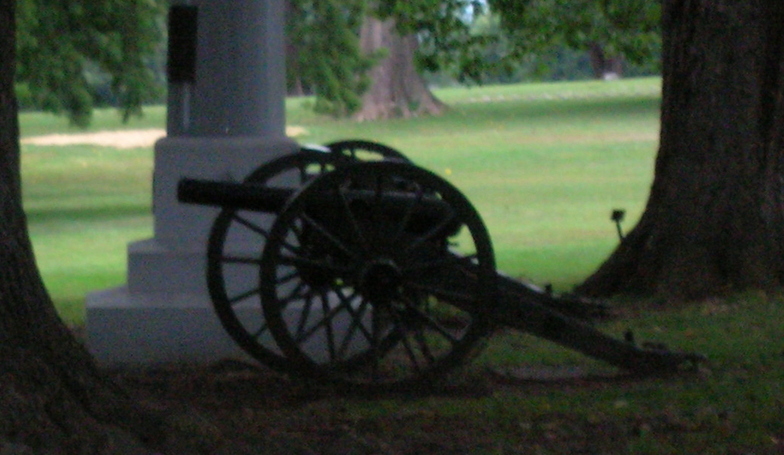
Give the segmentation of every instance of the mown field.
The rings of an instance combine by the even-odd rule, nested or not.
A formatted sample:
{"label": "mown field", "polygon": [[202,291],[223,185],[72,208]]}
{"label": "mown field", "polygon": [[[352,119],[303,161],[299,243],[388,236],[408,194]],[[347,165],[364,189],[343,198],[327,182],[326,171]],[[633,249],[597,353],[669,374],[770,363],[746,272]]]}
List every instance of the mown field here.
{"label": "mown field", "polygon": [[[319,428],[338,427],[388,453],[780,453],[784,448],[784,328],[782,296],[750,293],[702,302],[688,302],[664,308],[654,302],[616,301],[625,317],[601,324],[602,330],[619,335],[632,328],[639,337],[706,354],[710,360],[699,373],[667,378],[579,380],[534,384],[503,376],[522,365],[566,367],[606,375],[607,368],[591,360],[524,335],[503,331],[493,337],[484,353],[467,367],[461,378],[484,391],[473,396],[356,400],[336,397],[310,401],[292,408],[259,410],[242,425],[250,436],[273,429],[308,442]],[[297,138],[301,143],[323,143],[338,139],[361,138],[387,143],[456,184],[478,208],[491,232],[499,268],[511,275],[566,291],[586,277],[619,243],[609,212],[622,207],[628,214],[623,228],[630,229],[644,207],[651,180],[658,136],[659,79],[524,85],[440,90],[436,94],[452,108],[441,117],[361,123],[318,117],[308,109],[308,99],[287,100],[288,124],[303,130]],[[41,272],[64,319],[72,325],[83,324],[83,300],[86,292],[124,283],[126,243],[151,236],[150,200],[152,147],[125,149],[92,145],[51,146],[23,144],[24,201]],[[165,122],[162,107],[149,107],[144,117],[122,125],[114,111],[97,111],[90,131],[162,128]],[[23,139],[54,133],[83,133],[70,128],[65,119],[37,113],[21,115]],[[405,451],[401,441],[412,441]]]}

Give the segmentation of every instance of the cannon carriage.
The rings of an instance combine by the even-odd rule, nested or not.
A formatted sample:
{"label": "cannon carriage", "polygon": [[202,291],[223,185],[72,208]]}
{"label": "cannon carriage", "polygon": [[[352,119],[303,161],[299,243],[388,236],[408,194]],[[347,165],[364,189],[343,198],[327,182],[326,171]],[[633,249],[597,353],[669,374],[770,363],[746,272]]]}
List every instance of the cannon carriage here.
{"label": "cannon carriage", "polygon": [[672,371],[700,362],[700,355],[637,347],[632,341],[613,339],[593,326],[590,319],[603,306],[571,296],[558,296],[496,272],[491,240],[480,216],[464,195],[443,178],[414,165],[398,151],[374,142],[343,141],[320,148],[303,148],[300,152],[273,160],[257,169],[243,183],[182,179],[177,190],[180,202],[221,207],[208,240],[207,283],[216,313],[230,336],[249,354],[273,369],[364,390],[402,389],[435,383],[475,352],[496,327],[507,326],[527,332],[636,373]]}

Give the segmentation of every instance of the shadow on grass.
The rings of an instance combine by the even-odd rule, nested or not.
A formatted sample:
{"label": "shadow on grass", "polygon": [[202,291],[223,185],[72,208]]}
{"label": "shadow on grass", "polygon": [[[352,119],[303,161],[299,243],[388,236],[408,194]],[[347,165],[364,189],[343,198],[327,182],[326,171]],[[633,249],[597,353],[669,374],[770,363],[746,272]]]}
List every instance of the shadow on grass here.
{"label": "shadow on grass", "polygon": [[150,215],[151,210],[149,206],[145,205],[100,205],[102,206],[87,207],[83,206],[77,207],[60,207],[40,209],[32,209],[26,210],[28,221],[32,223],[44,223],[58,221],[76,222],[81,221],[118,220],[118,218]]}

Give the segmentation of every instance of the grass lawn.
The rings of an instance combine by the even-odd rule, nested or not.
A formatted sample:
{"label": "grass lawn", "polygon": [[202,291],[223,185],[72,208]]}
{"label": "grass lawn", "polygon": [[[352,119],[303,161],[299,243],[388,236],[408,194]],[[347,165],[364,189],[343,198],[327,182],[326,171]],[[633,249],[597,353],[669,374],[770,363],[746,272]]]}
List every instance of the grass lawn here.
{"label": "grass lawn", "polygon": [[[436,94],[451,107],[443,117],[359,123],[315,116],[308,108],[309,99],[287,100],[288,125],[304,127],[301,143],[325,143],[336,139],[365,138],[398,147],[418,164],[446,177],[465,193],[482,215],[493,238],[499,270],[565,291],[582,280],[605,259],[619,241],[609,217],[614,208],[627,210],[626,230],[632,226],[643,210],[651,180],[658,135],[659,79],[524,85],[442,90]],[[317,402],[290,412],[316,415],[324,412],[323,419],[348,425],[364,436],[391,440],[407,437],[427,438],[427,432],[456,432],[455,443],[463,442],[468,453],[538,453],[625,453],[781,453],[784,436],[784,329],[784,310],[781,297],[747,294],[652,312],[647,302],[628,302],[630,317],[602,326],[610,334],[633,328],[640,339],[652,339],[708,355],[711,361],[703,373],[676,378],[598,382],[549,386],[498,387],[491,395],[474,398],[433,397],[428,399]],[[40,269],[63,317],[71,324],[82,324],[84,293],[124,283],[127,242],[151,236],[150,199],[152,148],[120,149],[87,145],[47,146],[24,144],[23,150],[24,199]],[[501,369],[527,363],[578,367],[601,372],[604,367],[584,357],[521,334],[503,332],[493,337],[488,347],[464,372],[468,380],[485,377],[487,369]],[[162,107],[146,108],[144,117],[123,125],[114,111],[97,111],[91,130],[161,128],[165,123]],[[74,132],[64,119],[37,113],[21,114],[22,137]]]}

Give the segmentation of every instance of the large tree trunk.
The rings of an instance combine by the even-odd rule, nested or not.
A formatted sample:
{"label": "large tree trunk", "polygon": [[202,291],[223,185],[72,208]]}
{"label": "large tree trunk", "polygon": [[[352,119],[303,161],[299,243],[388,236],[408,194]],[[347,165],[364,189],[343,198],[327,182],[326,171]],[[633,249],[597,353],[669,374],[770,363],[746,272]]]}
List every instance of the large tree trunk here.
{"label": "large tree trunk", "polygon": [[13,89],[15,48],[14,12],[16,0],[0,0],[0,452],[5,441],[41,448],[56,449],[68,453],[112,453],[111,433],[117,436],[117,428],[122,428],[138,435],[152,435],[156,422],[133,405],[129,399],[99,372],[90,356],[59,318],[39,276],[28,235],[21,200],[19,133],[16,102]]}
{"label": "large tree trunk", "polygon": [[769,289],[780,286],[784,279],[784,146],[782,139],[784,130],[784,3],[780,0],[729,1],[701,0],[665,0],[663,6],[663,91],[660,147],[656,163],[654,180],[646,209],[640,221],[611,256],[578,290],[588,295],[605,296],[620,293],[658,294],[669,298],[696,299],[729,291],[752,288]]}
{"label": "large tree trunk", "polygon": [[368,16],[363,24],[360,37],[362,51],[368,55],[383,49],[386,55],[370,72],[371,86],[363,97],[362,109],[354,115],[360,121],[400,117],[409,117],[428,114],[435,115],[442,113],[445,107],[429,90],[415,65],[415,56],[418,45],[417,39],[415,35],[403,36],[398,34],[393,20],[382,21]]}

